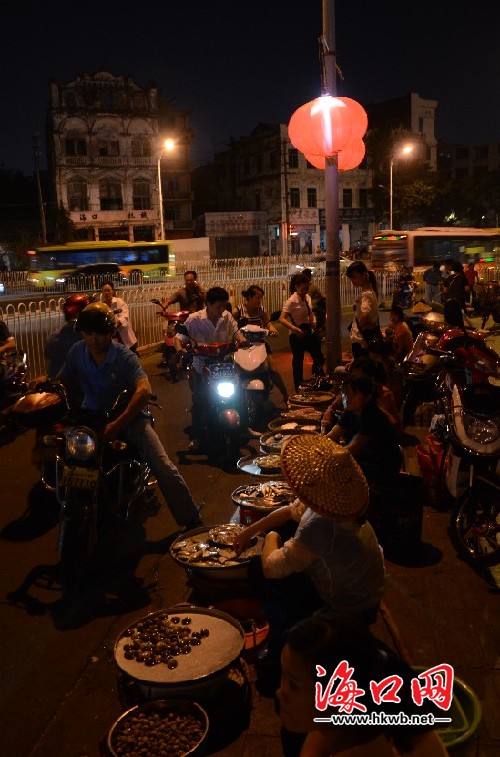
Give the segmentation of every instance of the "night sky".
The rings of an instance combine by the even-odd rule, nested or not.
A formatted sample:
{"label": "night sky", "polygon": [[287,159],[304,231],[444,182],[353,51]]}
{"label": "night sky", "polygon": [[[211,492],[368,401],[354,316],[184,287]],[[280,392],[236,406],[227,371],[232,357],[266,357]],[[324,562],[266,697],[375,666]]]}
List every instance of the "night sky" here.
{"label": "night sky", "polygon": [[[194,135],[192,157],[195,164],[210,160],[215,150],[223,149],[228,138],[248,134],[260,122],[287,123],[296,108],[321,94],[318,40],[322,30],[322,0],[304,0],[300,3],[281,0],[254,0],[246,5],[235,0],[157,2],[90,0],[82,4],[58,0],[5,0],[1,12],[0,77],[2,108],[0,115],[0,166],[33,172],[32,134],[43,133],[51,77],[62,84],[79,74],[105,69],[116,75],[129,75],[144,87],[152,79],[177,107],[188,110]],[[463,6],[453,0],[422,0],[418,3],[402,3],[395,0],[335,0],[337,59],[344,80],[338,82],[338,94],[358,100],[363,105],[416,92],[422,97],[437,100],[436,137],[466,144],[500,140],[500,3],[495,0],[478,0]]]}

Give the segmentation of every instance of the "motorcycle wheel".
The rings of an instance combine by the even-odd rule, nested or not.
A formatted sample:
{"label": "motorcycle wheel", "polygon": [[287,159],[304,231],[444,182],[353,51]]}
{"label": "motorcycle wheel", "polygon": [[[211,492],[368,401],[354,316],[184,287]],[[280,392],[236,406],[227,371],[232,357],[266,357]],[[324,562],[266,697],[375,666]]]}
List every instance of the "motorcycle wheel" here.
{"label": "motorcycle wheel", "polygon": [[495,497],[495,491],[489,491],[487,485],[467,490],[458,500],[458,506],[452,515],[451,528],[460,549],[469,560],[483,566],[491,566],[500,563],[500,504]]}
{"label": "motorcycle wheel", "polygon": [[90,556],[92,549],[92,538],[90,520],[84,520],[64,521],[61,526],[60,545],[60,578],[63,595],[67,597],[73,595],[81,589],[84,584]]}
{"label": "motorcycle wheel", "polygon": [[246,401],[248,426],[251,428],[255,428],[262,419],[264,406],[264,392],[260,391],[247,391],[247,397]]}

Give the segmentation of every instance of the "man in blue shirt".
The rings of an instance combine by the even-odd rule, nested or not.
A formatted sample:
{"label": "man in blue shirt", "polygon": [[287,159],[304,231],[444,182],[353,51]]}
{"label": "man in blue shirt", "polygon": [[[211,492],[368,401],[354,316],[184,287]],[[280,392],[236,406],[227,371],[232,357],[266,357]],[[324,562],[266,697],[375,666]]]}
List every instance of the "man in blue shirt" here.
{"label": "man in blue shirt", "polygon": [[186,531],[202,525],[198,509],[184,480],[168,457],[144,410],[151,395],[151,386],[136,354],[122,345],[112,341],[115,330],[115,321],[113,311],[103,303],[91,303],[80,313],[75,328],[83,333],[83,339],[70,349],[59,376],[71,394],[81,392],[83,396],[82,407],[90,409],[109,409],[119,393],[125,389],[135,389],[126,408],[118,417],[107,424],[104,430],[104,438],[112,442],[122,433],[131,443],[141,459],[148,463],[158,482],[159,487],[177,524]]}

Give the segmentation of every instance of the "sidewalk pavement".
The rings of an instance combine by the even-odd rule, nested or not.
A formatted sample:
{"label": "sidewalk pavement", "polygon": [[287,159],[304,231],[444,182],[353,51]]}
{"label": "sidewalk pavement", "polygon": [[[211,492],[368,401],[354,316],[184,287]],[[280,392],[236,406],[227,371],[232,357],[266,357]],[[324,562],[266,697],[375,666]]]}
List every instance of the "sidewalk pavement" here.
{"label": "sidewalk pavement", "polygon": [[[499,598],[500,570],[480,575],[457,554],[449,536],[450,509],[443,501],[425,504],[423,517],[422,546],[417,560],[408,559],[386,560],[387,586],[379,618],[373,629],[375,634],[402,654],[413,665],[428,667],[443,663],[451,664],[455,670],[455,675],[471,687],[481,702],[482,718],[479,728],[469,740],[453,749],[453,754],[459,757],[498,757],[500,750],[500,608]],[[279,736],[279,720],[275,713],[272,700],[260,695],[254,687],[250,725],[233,742],[214,754],[226,757],[250,757],[282,754]],[[427,436],[431,409],[425,406],[417,412],[415,426],[407,429],[407,445],[404,449],[407,472],[420,475],[414,446]],[[211,523],[228,522],[228,508],[223,485],[220,485],[218,501],[206,509],[204,518],[211,518]],[[280,349],[273,348],[288,386],[291,386],[290,356],[282,340]],[[162,585],[171,579],[172,566],[167,556],[160,565],[160,576]],[[498,334],[493,330],[488,340],[490,344],[500,347]]]}

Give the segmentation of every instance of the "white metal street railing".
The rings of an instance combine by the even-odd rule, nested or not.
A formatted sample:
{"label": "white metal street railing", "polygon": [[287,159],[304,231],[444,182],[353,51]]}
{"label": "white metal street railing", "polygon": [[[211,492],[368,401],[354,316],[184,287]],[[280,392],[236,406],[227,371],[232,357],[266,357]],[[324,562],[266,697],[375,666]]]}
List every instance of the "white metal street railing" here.
{"label": "white metal street railing", "polygon": [[[65,297],[61,295],[41,298],[3,305],[0,302],[0,314],[16,340],[16,344],[27,352],[30,379],[45,373],[44,348],[47,335],[64,325],[64,315],[62,309]],[[118,294],[128,303],[133,327],[142,348],[158,344],[162,341],[164,320],[156,315],[159,308],[149,301],[153,298],[169,298],[183,283],[183,277],[179,275],[169,280],[167,285],[159,284],[119,290]],[[281,309],[289,294],[290,277],[287,273],[279,277],[257,276],[255,270],[246,269],[247,278],[230,276],[226,267],[221,270],[218,266],[202,277],[200,267],[198,278],[205,288],[220,286],[228,290],[232,307],[239,305],[243,300],[241,292],[253,283],[260,286],[265,290],[264,303],[269,312]],[[390,299],[395,279],[395,274],[377,274],[380,302]],[[340,283],[341,303],[344,307],[350,306],[357,296],[349,279],[342,274]],[[326,278],[324,273],[314,274],[314,281],[324,294]]]}

